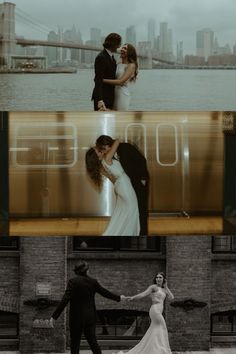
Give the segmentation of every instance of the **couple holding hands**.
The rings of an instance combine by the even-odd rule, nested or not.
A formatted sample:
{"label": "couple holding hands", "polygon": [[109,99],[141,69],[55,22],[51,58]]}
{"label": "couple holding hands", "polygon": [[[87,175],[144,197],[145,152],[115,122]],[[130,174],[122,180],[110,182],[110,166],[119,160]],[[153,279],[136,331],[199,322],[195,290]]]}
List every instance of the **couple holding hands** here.
{"label": "couple holding hands", "polygon": [[149,296],[151,300],[152,304],[149,311],[149,315],[151,320],[150,326],[141,341],[132,349],[125,353],[121,351],[116,354],[155,354],[159,353],[166,354],[171,354],[169,343],[168,334],[165,321],[162,314],[165,298],[173,299],[174,297],[167,285],[167,281],[164,273],[160,272],[156,273],[152,284],[144,291],[133,296],[118,295],[111,292],[101,286],[97,280],[89,276],[89,264],[83,261],[75,266],[74,271],[76,276],[68,281],[66,290],[62,299],[52,316],[50,320],[51,327],[54,327],[54,322],[60,315],[68,303],[70,303],[70,311],[69,318],[71,345],[71,354],[79,354],[81,337],[83,332],[93,353],[98,354],[102,353],[96,339],[96,314],[95,295],[97,293],[104,297],[118,302],[127,300],[128,301],[139,300]]}

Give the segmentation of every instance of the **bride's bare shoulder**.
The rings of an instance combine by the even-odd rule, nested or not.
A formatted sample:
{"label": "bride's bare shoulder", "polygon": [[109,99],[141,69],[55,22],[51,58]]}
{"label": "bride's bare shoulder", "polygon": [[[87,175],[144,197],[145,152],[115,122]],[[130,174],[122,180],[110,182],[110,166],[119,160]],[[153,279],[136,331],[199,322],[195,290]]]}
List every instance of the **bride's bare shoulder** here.
{"label": "bride's bare shoulder", "polygon": [[156,285],[155,284],[151,284],[153,285],[149,285],[151,286],[149,287],[152,292],[156,292],[158,289]]}

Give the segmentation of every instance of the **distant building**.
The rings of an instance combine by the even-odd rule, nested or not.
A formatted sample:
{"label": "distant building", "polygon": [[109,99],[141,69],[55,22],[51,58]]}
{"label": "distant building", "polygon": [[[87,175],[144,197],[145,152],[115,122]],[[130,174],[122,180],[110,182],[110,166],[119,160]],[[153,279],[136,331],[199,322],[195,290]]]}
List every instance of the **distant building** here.
{"label": "distant building", "polygon": [[208,57],[208,65],[213,66],[236,66],[236,54],[223,54],[221,55],[213,55]]}
{"label": "distant building", "polygon": [[167,22],[164,22],[160,23],[160,34],[158,40],[158,49],[160,56],[161,59],[172,61],[173,59],[172,39],[172,30],[168,28],[168,24]]}
{"label": "distant building", "polygon": [[176,59],[177,63],[183,64],[184,60],[183,53],[183,41],[179,41],[181,42],[177,42],[177,49],[176,54],[177,52]]}
{"label": "distant building", "polygon": [[[57,63],[59,60],[59,52],[58,48],[54,47],[47,47],[46,49],[46,53],[48,60],[48,64],[51,65]],[[48,35],[48,39],[49,43],[50,41],[54,42],[55,41],[59,41],[59,35],[54,31],[50,31]]]}
{"label": "distant building", "polygon": [[206,28],[196,32],[196,55],[200,57],[204,57],[205,59],[206,62],[209,56],[213,54],[214,42],[214,33],[211,29],[207,28]]}
{"label": "distant building", "polygon": [[184,60],[184,64],[186,65],[195,66],[201,66],[205,65],[205,58],[200,56],[188,55],[186,55]]}
{"label": "distant building", "polygon": [[236,43],[233,47],[233,54],[236,54]]}
{"label": "distant building", "polygon": [[101,46],[102,42],[101,44],[101,37],[102,39],[101,33],[101,29],[95,28],[90,28],[90,40],[98,44],[97,45],[97,46]]}
{"label": "distant building", "polygon": [[131,25],[133,26],[128,27],[126,30],[126,42],[131,44],[135,46],[136,48],[136,30],[135,26]]}
{"label": "distant building", "polygon": [[151,46],[152,50],[154,48],[154,44],[156,35],[156,21],[153,19],[149,19],[148,24],[148,41],[151,42]]}

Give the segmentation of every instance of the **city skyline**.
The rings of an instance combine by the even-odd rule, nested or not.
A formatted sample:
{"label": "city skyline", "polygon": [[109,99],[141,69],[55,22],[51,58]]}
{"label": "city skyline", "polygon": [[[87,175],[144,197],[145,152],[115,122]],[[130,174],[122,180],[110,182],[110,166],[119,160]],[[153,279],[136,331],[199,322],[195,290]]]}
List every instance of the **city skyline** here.
{"label": "city skyline", "polygon": [[[136,26],[137,41],[144,41],[148,40],[148,20],[153,19],[156,25],[156,37],[160,32],[160,22],[167,22],[169,27],[173,32],[173,50],[176,51],[176,46],[178,42],[183,41],[183,49],[185,54],[196,54],[196,32],[206,27],[211,28],[218,40],[219,45],[222,46],[229,44],[231,48],[236,44],[236,34],[234,14],[236,9],[236,3],[232,0],[225,0],[224,3],[220,0],[201,0],[196,3],[191,0],[179,0],[177,5],[175,0],[170,0],[166,1],[162,0],[131,0],[127,2],[124,0],[120,0],[118,7],[116,0],[87,0],[86,2],[82,0],[68,0],[66,3],[61,0],[51,0],[47,1],[43,0],[39,3],[34,3],[30,0],[15,0],[16,8],[16,34],[21,35],[27,38],[46,38],[49,30],[58,31],[58,25],[64,31],[71,28],[73,23],[81,33],[83,41],[90,40],[90,28],[100,28],[103,36],[110,32],[114,31],[120,33],[125,38],[126,29],[131,26]],[[27,18],[33,22],[40,23],[43,27],[29,26],[30,22],[26,20],[26,14],[30,16]],[[114,13],[115,17],[111,14]]]}

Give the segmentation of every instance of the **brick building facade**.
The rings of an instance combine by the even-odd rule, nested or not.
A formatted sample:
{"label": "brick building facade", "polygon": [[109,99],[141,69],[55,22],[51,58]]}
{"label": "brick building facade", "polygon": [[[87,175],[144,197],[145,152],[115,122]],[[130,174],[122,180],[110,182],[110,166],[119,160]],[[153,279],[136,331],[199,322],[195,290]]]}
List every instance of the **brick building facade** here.
{"label": "brick building facade", "polygon": [[[208,350],[212,347],[236,347],[236,244],[234,236],[214,237],[206,236],[170,237],[130,238],[115,238],[23,237],[17,239],[11,238],[11,243],[1,241],[0,264],[0,350],[19,348],[21,353],[47,352],[64,352],[69,345],[68,322],[65,311],[59,318],[54,329],[48,328],[48,320],[64,291],[68,278],[72,277],[74,264],[81,258],[89,262],[91,276],[97,278],[103,286],[118,294],[132,295],[143,290],[152,283],[156,271],[166,272],[169,286],[176,298],[171,302],[167,300],[165,306],[165,317],[169,334],[170,344],[173,351]],[[148,325],[148,312],[150,305],[150,299],[121,303],[117,303],[103,298],[97,295],[96,299],[98,314],[98,338],[104,349],[111,347],[129,348],[135,344],[145,332]],[[86,347],[86,340],[82,343]]]}

